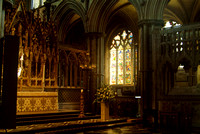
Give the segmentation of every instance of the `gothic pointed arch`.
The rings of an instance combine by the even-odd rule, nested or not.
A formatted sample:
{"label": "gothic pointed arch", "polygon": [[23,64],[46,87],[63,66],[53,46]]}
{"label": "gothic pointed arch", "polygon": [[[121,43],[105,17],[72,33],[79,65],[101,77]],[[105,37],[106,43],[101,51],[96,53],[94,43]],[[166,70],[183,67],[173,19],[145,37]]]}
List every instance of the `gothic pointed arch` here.
{"label": "gothic pointed arch", "polygon": [[107,59],[109,59],[109,65],[111,66],[107,66],[107,67],[109,71],[109,80],[110,81],[109,84],[114,85],[133,85],[135,86],[137,82],[137,76],[138,68],[137,70],[138,64],[138,46],[133,37],[134,36],[132,32],[130,30],[124,29],[122,30],[114,36],[112,42],[110,42],[109,49],[109,55]]}
{"label": "gothic pointed arch", "polygon": [[62,50],[60,50],[59,54],[60,62],[68,63],[68,57],[66,51]]}
{"label": "gothic pointed arch", "polygon": [[177,60],[176,65],[175,63],[175,68],[178,68],[180,66],[178,65],[183,65],[184,66],[184,70],[187,71],[193,66],[192,63],[192,61],[189,57],[185,56],[180,56]]}
{"label": "gothic pointed arch", "polygon": [[68,58],[69,62],[74,63],[78,60],[77,59],[76,53],[72,52],[70,52],[68,56]]}
{"label": "gothic pointed arch", "polygon": [[83,20],[87,19],[85,17],[85,13],[86,11],[82,4],[81,4],[77,1],[72,0],[68,0],[66,1],[62,1],[62,3],[60,3],[58,7],[56,7],[55,11],[54,9],[54,14],[52,16],[52,20],[60,21],[61,17],[67,12],[69,13],[72,9],[74,12],[74,13],[78,14]]}
{"label": "gothic pointed arch", "polygon": [[78,65],[76,53],[72,52],[70,52],[68,56],[68,60],[69,62],[68,67],[69,81],[68,82],[71,87],[76,87],[77,85],[77,78],[76,80],[77,77]]}
{"label": "gothic pointed arch", "polygon": [[78,56],[79,63],[81,68],[85,68],[84,67],[87,63],[86,59],[87,61],[85,54],[84,53],[80,53]]}
{"label": "gothic pointed arch", "polygon": [[[93,1],[88,12],[88,18],[93,18],[87,21],[89,22],[87,22],[89,27],[88,28],[86,32],[98,32],[96,31],[100,32],[104,31],[103,28],[102,21],[106,21],[111,12],[110,11],[112,8],[117,2],[117,0],[109,1],[104,1],[96,0],[98,1]],[[105,19],[100,19],[100,18],[104,18]]]}
{"label": "gothic pointed arch", "polygon": [[[59,26],[58,33],[58,40],[64,43],[64,39],[65,39],[67,35],[66,34],[77,22],[82,21],[83,27],[84,30],[86,26],[85,25],[86,16],[85,15],[86,11],[82,4],[80,4],[80,2],[72,0],[68,0],[70,1],[62,1],[59,5],[55,10],[53,15],[52,16],[52,20],[56,21],[58,23],[55,23]],[[66,27],[67,26],[69,27]]]}
{"label": "gothic pointed arch", "polygon": [[[124,17],[123,20],[129,22],[130,22],[130,27],[136,24],[137,26],[137,21],[133,21],[133,20],[137,20],[137,14],[136,10],[133,6],[128,0],[122,1],[117,1],[113,0],[115,1],[93,1],[88,11],[88,18],[92,18],[93,19],[89,19],[87,23],[88,27],[88,29],[86,29],[86,32],[105,32],[107,27],[108,27],[111,20],[113,20],[114,16],[116,16],[116,14],[120,14],[121,12],[121,17]],[[114,23],[115,21],[111,22]],[[120,20],[121,19],[117,20],[120,21]]]}

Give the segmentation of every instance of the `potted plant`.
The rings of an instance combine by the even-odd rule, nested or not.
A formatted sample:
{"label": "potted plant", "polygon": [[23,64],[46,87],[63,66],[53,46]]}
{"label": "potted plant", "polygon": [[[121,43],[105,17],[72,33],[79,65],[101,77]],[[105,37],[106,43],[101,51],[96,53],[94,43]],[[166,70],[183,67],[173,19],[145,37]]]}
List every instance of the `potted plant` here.
{"label": "potted plant", "polygon": [[112,86],[108,85],[104,85],[104,86],[98,89],[97,88],[97,93],[95,94],[96,98],[94,101],[94,102],[101,103],[101,120],[103,120],[104,121],[109,119],[109,102],[114,100],[115,96],[115,92],[113,91]]}

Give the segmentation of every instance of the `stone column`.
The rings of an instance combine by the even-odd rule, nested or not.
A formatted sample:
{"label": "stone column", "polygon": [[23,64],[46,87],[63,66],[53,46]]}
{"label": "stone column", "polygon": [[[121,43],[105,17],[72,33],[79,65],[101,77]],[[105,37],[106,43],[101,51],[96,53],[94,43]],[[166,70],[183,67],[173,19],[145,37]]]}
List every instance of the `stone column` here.
{"label": "stone column", "polygon": [[82,75],[83,79],[83,86],[82,86],[84,90],[84,94],[83,92],[84,98],[83,96],[84,100],[84,106],[85,112],[91,112],[91,108],[90,95],[90,86],[89,88],[90,80],[90,70],[88,68],[84,68],[82,69],[83,71],[83,77]]}
{"label": "stone column", "polygon": [[145,120],[149,123],[153,123],[155,119],[155,115],[158,115],[154,112],[158,109],[156,104],[157,90],[158,79],[157,74],[157,67],[159,56],[160,51],[159,46],[160,38],[158,38],[160,35],[159,31],[162,25],[163,25],[163,21],[157,20],[143,20],[139,22],[140,32],[140,66],[139,66],[141,82],[140,83],[142,100],[141,103],[141,114]]}
{"label": "stone column", "polygon": [[104,34],[100,33],[97,35],[96,34],[97,42],[97,67],[96,65],[97,69],[97,88],[101,87],[102,85],[103,83],[104,85],[105,80],[104,82],[105,70],[105,54],[104,49],[105,51],[104,47],[105,49],[104,40]]}
{"label": "stone column", "polygon": [[161,54],[161,41],[160,30],[162,26],[163,22],[161,21],[160,20],[160,24],[158,20],[158,22],[157,24],[152,26],[152,52],[153,70],[157,70],[155,71],[153,71],[153,79],[154,81],[152,87],[152,92],[153,96],[152,97],[152,107],[153,121],[155,126],[155,130],[158,126],[158,113],[159,115],[158,108],[158,96],[160,92],[159,90],[160,90],[161,85],[160,70],[159,72],[161,66],[159,66],[161,61],[160,62]]}
{"label": "stone column", "polygon": [[0,38],[3,38],[4,36],[4,26],[5,14],[5,10],[3,8],[3,0],[1,0],[0,3]]}
{"label": "stone column", "polygon": [[[93,33],[87,33],[87,34],[88,52],[90,56],[90,60],[89,67],[90,65],[92,70],[91,70],[89,90],[89,99],[90,97],[89,103],[90,101],[91,105],[95,98],[95,95],[97,88],[101,87],[101,83],[104,82],[104,38],[103,33],[91,32]],[[92,105],[90,110],[93,112],[97,110],[96,109],[94,105]]]}
{"label": "stone column", "polygon": [[[2,39],[4,36],[4,17],[3,4],[3,0],[1,0],[0,3],[0,46],[1,44],[0,49],[0,58],[2,59],[3,49],[3,39]],[[0,89],[0,106],[1,104],[1,87]],[[2,65],[2,61],[1,59],[0,64]],[[2,66],[0,67],[0,71],[1,69],[2,70]],[[0,77],[2,73],[2,71],[0,73]],[[1,83],[1,78],[0,81]]]}

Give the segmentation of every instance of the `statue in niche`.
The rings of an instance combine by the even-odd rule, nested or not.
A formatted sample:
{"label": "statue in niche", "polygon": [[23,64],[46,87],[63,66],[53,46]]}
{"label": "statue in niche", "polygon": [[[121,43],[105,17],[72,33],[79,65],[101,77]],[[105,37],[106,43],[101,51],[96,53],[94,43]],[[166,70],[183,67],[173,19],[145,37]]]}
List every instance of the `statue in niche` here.
{"label": "statue in niche", "polygon": [[186,65],[179,65],[177,73],[175,75],[175,81],[173,89],[169,92],[169,95],[200,95],[200,80],[199,82],[200,76],[200,65],[198,65],[196,69],[196,67],[189,67]]}

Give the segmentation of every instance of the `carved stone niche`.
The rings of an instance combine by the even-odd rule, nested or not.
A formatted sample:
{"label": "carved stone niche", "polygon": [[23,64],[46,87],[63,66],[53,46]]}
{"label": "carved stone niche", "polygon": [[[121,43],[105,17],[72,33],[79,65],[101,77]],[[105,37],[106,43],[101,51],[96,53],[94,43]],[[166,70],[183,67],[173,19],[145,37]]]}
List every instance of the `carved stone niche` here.
{"label": "carved stone niche", "polygon": [[170,90],[168,94],[171,95],[200,95],[200,65],[199,65],[196,67],[189,67],[188,64],[180,64],[178,67],[177,71],[174,76],[175,77],[174,81],[174,85],[171,90]]}

